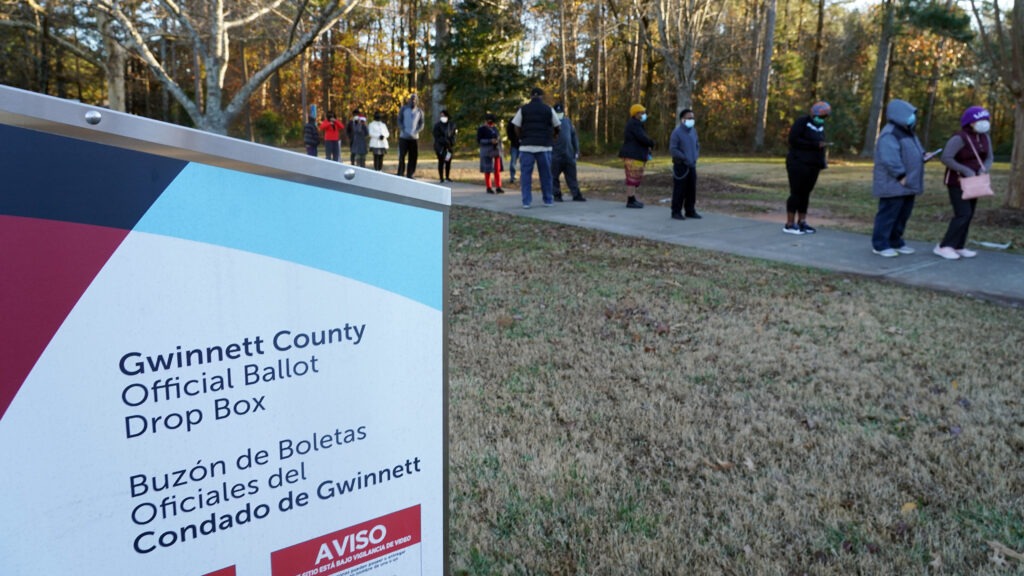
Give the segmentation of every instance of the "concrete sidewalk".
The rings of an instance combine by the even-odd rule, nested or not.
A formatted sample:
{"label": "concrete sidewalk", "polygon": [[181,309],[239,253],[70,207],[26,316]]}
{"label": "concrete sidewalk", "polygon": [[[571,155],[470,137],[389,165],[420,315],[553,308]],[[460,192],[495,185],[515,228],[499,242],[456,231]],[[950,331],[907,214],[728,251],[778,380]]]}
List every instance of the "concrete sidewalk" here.
{"label": "concrete sidewalk", "polygon": [[908,242],[918,253],[886,259],[872,253],[870,239],[866,235],[823,229],[812,235],[795,236],[782,233],[782,224],[702,212],[703,219],[672,220],[666,207],[650,205],[641,210],[625,209],[624,203],[590,199],[584,203],[567,201],[545,208],[536,189],[533,208],[522,209],[518,184],[512,184],[503,195],[487,195],[482,186],[456,182],[451,185],[453,204],[477,208],[664,242],[803,266],[883,279],[904,284],[966,295],[1016,306],[1024,305],[1024,257],[971,245],[980,252],[977,258],[947,261],[933,254],[934,243]]}

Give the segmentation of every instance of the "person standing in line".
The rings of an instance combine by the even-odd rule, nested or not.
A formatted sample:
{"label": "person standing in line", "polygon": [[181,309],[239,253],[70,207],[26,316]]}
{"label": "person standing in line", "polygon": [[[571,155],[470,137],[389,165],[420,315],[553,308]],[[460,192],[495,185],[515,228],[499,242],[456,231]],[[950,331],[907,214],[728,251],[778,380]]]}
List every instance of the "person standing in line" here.
{"label": "person standing in line", "polygon": [[369,134],[366,117],[362,114],[360,110],[356,109],[353,114],[353,117],[347,127],[347,134],[349,138],[352,164],[361,167],[365,167],[365,161],[368,150],[368,142]]}
{"label": "person standing in line", "polygon": [[916,107],[903,100],[893,99],[886,107],[887,123],[878,136],[875,148],[872,193],[879,201],[872,237],[873,253],[887,258],[912,254],[916,251],[904,242],[903,236],[906,225],[912,213],[916,196],[923,193],[925,154],[923,147],[914,131],[916,120]]}
{"label": "person standing in line", "polygon": [[308,116],[307,121],[303,129],[303,139],[307,155],[314,157],[317,157],[318,153],[317,149],[320,142],[320,134],[314,116]]}
{"label": "person standing in line", "polygon": [[440,183],[449,182],[453,182],[450,178],[451,164],[457,132],[455,124],[451,119],[447,110],[440,110],[439,119],[435,124],[432,131],[434,142],[433,146],[438,162],[438,174]]}
{"label": "person standing in line", "polygon": [[944,238],[933,250],[935,254],[948,260],[976,257],[978,253],[965,247],[971,221],[975,211],[977,199],[964,200],[960,181],[960,177],[970,177],[985,173],[990,173],[993,161],[992,142],[989,133],[991,127],[989,111],[979,106],[970,106],[961,116],[961,130],[952,136],[945,145],[940,160],[946,167],[945,180],[954,215],[947,228]]}
{"label": "person standing in line", "polygon": [[825,129],[825,122],[832,110],[828,102],[820,101],[812,105],[809,115],[800,116],[792,126],[788,136],[789,152],[786,158],[786,166],[790,189],[790,195],[787,201],[787,219],[782,232],[798,235],[815,233],[816,229],[807,224],[806,219],[810,195],[816,184],[820,171],[827,168]]}
{"label": "person standing in line", "polygon": [[580,153],[580,146],[576,130],[570,120],[565,114],[563,103],[557,103],[553,108],[560,121],[558,135],[553,146],[551,163],[553,196],[556,202],[563,202],[560,183],[561,175],[564,174],[567,187],[572,195],[572,200],[580,202],[586,201],[579,188],[577,174],[577,163]]}
{"label": "person standing in line", "polygon": [[512,119],[512,123],[519,138],[520,146],[522,208],[529,209],[532,204],[532,178],[534,165],[537,166],[543,201],[546,207],[553,206],[553,199],[550,157],[553,140],[559,133],[560,122],[553,109],[543,102],[544,91],[536,86],[530,93],[531,100],[520,108]]}
{"label": "person standing in line", "polygon": [[374,113],[374,120],[368,126],[369,147],[373,156],[373,168],[377,171],[382,171],[384,158],[389,148],[389,144],[388,140],[390,134],[386,124],[382,120],[383,116],[379,111]]}
{"label": "person standing in line", "polygon": [[646,108],[640,104],[633,104],[629,110],[630,116],[625,128],[624,143],[620,150],[618,156],[624,160],[625,180],[627,199],[626,207],[640,209],[645,205],[637,199],[638,189],[643,179],[646,162],[652,158],[652,151],[655,143],[647,134],[643,126],[647,119]]}
{"label": "person standing in line", "polygon": [[[487,194],[504,194],[501,184],[502,157],[500,132],[496,123],[496,116],[488,112],[485,116],[485,122],[478,128],[477,139],[479,146],[480,172],[484,174],[484,181]],[[493,175],[494,187],[492,187],[492,173]]]}
{"label": "person standing in line", "polygon": [[399,131],[399,155],[397,175],[413,178],[416,168],[418,156],[418,143],[419,135],[424,127],[425,123],[423,110],[417,106],[417,95],[413,92],[408,98],[405,105],[400,109],[397,120]]}
{"label": "person standing in line", "polygon": [[506,134],[508,138],[510,155],[509,160],[510,183],[516,183],[516,167],[519,162],[520,154],[520,141],[515,127],[510,119],[506,124]]}
{"label": "person standing in line", "polygon": [[697,176],[696,167],[699,156],[699,143],[698,136],[695,126],[695,115],[691,109],[684,109],[679,116],[680,122],[672,132],[670,138],[670,151],[673,162],[673,193],[671,203],[671,219],[682,220],[686,218],[700,219],[702,217],[695,211],[696,187]]}
{"label": "person standing in line", "polygon": [[343,123],[337,119],[333,111],[328,111],[326,118],[319,126],[320,130],[324,132],[325,159],[341,162],[341,143],[340,145],[341,134],[345,127]]}

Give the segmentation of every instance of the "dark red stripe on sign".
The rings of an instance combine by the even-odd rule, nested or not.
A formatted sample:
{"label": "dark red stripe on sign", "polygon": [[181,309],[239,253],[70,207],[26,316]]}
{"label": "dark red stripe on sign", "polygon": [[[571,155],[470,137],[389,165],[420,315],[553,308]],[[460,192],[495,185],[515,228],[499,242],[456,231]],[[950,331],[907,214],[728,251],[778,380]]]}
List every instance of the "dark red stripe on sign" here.
{"label": "dark red stripe on sign", "polygon": [[236,576],[236,571],[235,566],[231,566],[209,573],[203,576]]}
{"label": "dark red stripe on sign", "polygon": [[38,359],[81,296],[129,232],[126,230],[47,220],[0,215],[0,273],[4,279],[0,283],[0,404],[1,419]]}

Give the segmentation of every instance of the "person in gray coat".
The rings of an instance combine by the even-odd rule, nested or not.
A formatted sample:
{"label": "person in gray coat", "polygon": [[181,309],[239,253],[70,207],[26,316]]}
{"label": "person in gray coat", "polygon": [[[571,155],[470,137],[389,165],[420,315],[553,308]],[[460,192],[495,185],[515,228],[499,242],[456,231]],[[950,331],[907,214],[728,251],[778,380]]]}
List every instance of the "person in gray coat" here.
{"label": "person in gray coat", "polygon": [[553,146],[551,167],[554,201],[559,202],[563,201],[560,183],[561,177],[564,173],[566,185],[571,193],[573,201],[581,202],[586,201],[579,188],[577,176],[577,161],[580,151],[580,147],[577,133],[569,118],[565,114],[563,103],[557,103],[553,109],[560,122],[560,127]]}
{"label": "person in gray coat", "polygon": [[[691,109],[684,109],[679,116],[680,122],[672,132],[670,138],[670,151],[673,162],[673,193],[671,203],[671,219],[682,220],[686,218],[700,219],[702,217],[695,211],[696,185],[696,166],[699,155],[699,142],[695,124],[695,115]],[[683,212],[685,208],[685,217]]]}
{"label": "person in gray coat", "polygon": [[915,250],[906,244],[902,237],[913,209],[916,196],[923,193],[925,163],[929,158],[914,131],[917,108],[904,100],[894,99],[886,107],[887,123],[878,136],[875,147],[872,193],[879,201],[872,237],[873,252],[884,257],[895,257],[901,254],[912,254]]}
{"label": "person in gray coat", "polygon": [[399,130],[399,154],[397,175],[413,178],[416,169],[418,157],[418,144],[419,134],[425,127],[424,112],[417,104],[417,95],[413,92],[408,98],[405,105],[400,109],[397,119],[397,123]]}

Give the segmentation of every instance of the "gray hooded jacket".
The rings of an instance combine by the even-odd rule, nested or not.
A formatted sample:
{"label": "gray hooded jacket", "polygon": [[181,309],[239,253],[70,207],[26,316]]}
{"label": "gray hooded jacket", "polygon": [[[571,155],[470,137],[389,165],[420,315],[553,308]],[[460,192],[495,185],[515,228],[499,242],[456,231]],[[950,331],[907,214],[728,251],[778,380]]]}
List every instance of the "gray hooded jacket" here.
{"label": "gray hooded jacket", "polygon": [[[912,113],[916,113],[916,108],[906,101],[894,99],[886,107],[887,124],[879,134],[875,148],[872,192],[875,197],[884,198],[923,194],[924,172],[924,148],[907,122]],[[905,185],[899,182],[905,178]]]}

